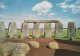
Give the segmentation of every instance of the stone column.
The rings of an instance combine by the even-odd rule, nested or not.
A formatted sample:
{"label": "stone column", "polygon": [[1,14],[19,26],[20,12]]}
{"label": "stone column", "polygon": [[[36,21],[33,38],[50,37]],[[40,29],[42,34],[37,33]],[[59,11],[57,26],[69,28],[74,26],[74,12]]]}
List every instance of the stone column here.
{"label": "stone column", "polygon": [[33,35],[35,38],[39,38],[40,37],[40,33],[39,24],[41,23],[35,22],[34,24],[33,31]]}
{"label": "stone column", "polygon": [[8,29],[8,33],[9,37],[13,39],[14,38],[17,36],[17,31],[16,22],[10,22],[9,25]]}
{"label": "stone column", "polygon": [[70,40],[74,40],[74,39],[76,36],[76,29],[75,22],[69,22],[68,25],[68,31],[67,29],[68,33],[68,37]]}
{"label": "stone column", "polygon": [[23,22],[22,24],[21,31],[21,38],[25,38],[25,37],[29,38],[29,30],[28,23]]}
{"label": "stone column", "polygon": [[41,28],[40,31],[40,37],[42,38],[46,37],[44,35],[44,32],[45,34],[44,29]]}
{"label": "stone column", "polygon": [[60,38],[60,37],[62,34],[63,24],[59,22],[57,23],[55,23],[55,38]]}
{"label": "stone column", "polygon": [[45,33],[45,37],[47,38],[51,38],[51,23],[47,22],[43,25],[45,25],[45,29],[44,27]]}
{"label": "stone column", "polygon": [[0,21],[0,39],[4,39],[5,37],[5,25],[3,21]]}

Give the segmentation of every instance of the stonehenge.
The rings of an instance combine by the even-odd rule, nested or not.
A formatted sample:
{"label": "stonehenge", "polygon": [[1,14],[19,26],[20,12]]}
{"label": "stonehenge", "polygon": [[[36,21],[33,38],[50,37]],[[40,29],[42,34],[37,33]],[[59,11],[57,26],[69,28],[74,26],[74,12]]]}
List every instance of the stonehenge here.
{"label": "stonehenge", "polygon": [[16,37],[17,33],[17,29],[16,22],[10,22],[8,28],[8,36],[12,39],[16,38],[17,36]]}
{"label": "stonehenge", "polygon": [[57,42],[49,42],[49,48],[54,49],[59,49],[59,46]]}
{"label": "stonehenge", "polygon": [[0,21],[0,39],[5,39],[5,25],[3,21]]}
{"label": "stonehenge", "polygon": [[40,47],[40,45],[38,41],[30,41],[29,43],[31,47],[38,48]]}
{"label": "stonehenge", "polygon": [[20,43],[15,43],[7,42],[9,43],[4,43],[0,44],[0,56],[9,56],[11,53],[11,56],[25,56],[30,50],[30,46],[28,44]]}

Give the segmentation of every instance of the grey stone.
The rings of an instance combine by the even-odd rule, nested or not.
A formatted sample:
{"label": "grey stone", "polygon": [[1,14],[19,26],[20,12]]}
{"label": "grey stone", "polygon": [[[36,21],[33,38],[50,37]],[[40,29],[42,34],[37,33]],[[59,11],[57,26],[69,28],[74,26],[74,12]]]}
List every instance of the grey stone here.
{"label": "grey stone", "polygon": [[8,56],[13,50],[16,46],[15,44],[11,43],[2,43],[1,45],[0,43],[0,48],[1,52],[3,55],[4,56]]}
{"label": "grey stone", "polygon": [[45,34],[44,29],[40,29],[40,37],[43,38],[45,37],[44,32]]}
{"label": "grey stone", "polygon": [[30,46],[27,44],[22,43],[18,43],[17,47],[15,48],[12,54],[12,56],[25,56],[30,50]]}
{"label": "grey stone", "polygon": [[39,38],[40,37],[40,33],[39,24],[41,23],[35,22],[34,24],[33,31],[33,35],[35,38]]}
{"label": "grey stone", "polygon": [[21,33],[22,31],[21,36],[21,38],[23,38],[27,37],[28,39],[29,35],[29,30],[28,23],[24,23],[26,22],[22,23]]}
{"label": "grey stone", "polygon": [[4,39],[5,37],[5,25],[3,21],[0,21],[0,39]]}
{"label": "grey stone", "polygon": [[62,34],[63,24],[59,22],[60,23],[55,23],[55,36],[56,38],[60,38],[60,37]]}
{"label": "grey stone", "polygon": [[47,38],[51,38],[51,23],[46,22],[45,25],[45,29],[44,27],[45,33],[45,37]]}
{"label": "grey stone", "polygon": [[0,44],[0,53],[1,55],[0,56],[10,56],[8,55],[12,54],[12,56],[25,56],[25,54],[27,54],[30,50],[30,46],[28,44],[20,43],[15,43],[7,42],[9,43],[4,43]]}
{"label": "grey stone", "polygon": [[17,35],[17,31],[16,22],[11,22],[9,23],[8,34],[11,39],[14,39]]}
{"label": "grey stone", "polygon": [[72,40],[74,40],[74,39],[76,35],[76,29],[75,22],[69,22],[68,25],[68,38]]}

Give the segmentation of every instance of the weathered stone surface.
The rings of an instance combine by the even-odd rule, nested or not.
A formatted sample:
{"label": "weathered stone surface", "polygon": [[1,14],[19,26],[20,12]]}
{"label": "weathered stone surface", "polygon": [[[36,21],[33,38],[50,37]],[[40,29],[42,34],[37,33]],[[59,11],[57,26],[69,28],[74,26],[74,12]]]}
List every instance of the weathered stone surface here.
{"label": "weathered stone surface", "polygon": [[47,23],[45,22],[54,23],[58,23],[60,21],[58,20],[24,20],[24,22],[31,23],[37,22],[42,23]]}
{"label": "weathered stone surface", "polygon": [[51,34],[51,30],[45,30],[45,38],[51,38],[52,37]]}
{"label": "weathered stone surface", "polygon": [[45,37],[44,32],[45,34],[44,29],[40,29],[40,37],[43,38]]}
{"label": "weathered stone surface", "polygon": [[29,37],[27,38],[33,38],[33,29],[29,29]]}
{"label": "weathered stone surface", "polygon": [[35,38],[39,38],[40,36],[40,34],[39,23],[35,22],[34,24],[33,31],[33,35]]}
{"label": "weathered stone surface", "polygon": [[60,23],[55,23],[55,36],[56,38],[60,38],[60,37],[62,34],[63,24],[59,22]]}
{"label": "weathered stone surface", "polygon": [[40,45],[38,41],[30,41],[29,43],[31,47],[38,48],[40,47]]}
{"label": "weathered stone surface", "polygon": [[45,30],[51,30],[51,23],[46,22],[44,25],[45,26]]}
{"label": "weathered stone surface", "polygon": [[0,56],[4,56],[2,50],[0,48]]}
{"label": "weathered stone surface", "polygon": [[8,29],[8,33],[9,37],[13,39],[16,38],[17,35],[17,31],[16,22],[10,22],[9,25]]}
{"label": "weathered stone surface", "polygon": [[57,42],[50,42],[49,44],[49,48],[54,49],[59,49],[59,46]]}
{"label": "weathered stone surface", "polygon": [[45,31],[45,36],[46,38],[50,38],[51,36],[51,23],[46,22],[45,25],[45,29],[44,27]]}
{"label": "weathered stone surface", "polygon": [[12,56],[25,56],[30,50],[30,46],[27,44],[22,43],[18,44],[16,48],[14,50],[12,54]]}
{"label": "weathered stone surface", "polygon": [[72,40],[74,40],[74,39],[76,35],[76,29],[75,22],[69,22],[68,25],[68,38]]}
{"label": "weathered stone surface", "polygon": [[23,38],[27,37],[28,39],[29,35],[29,30],[28,23],[24,23],[26,22],[22,23],[22,28],[21,29],[22,35],[21,33],[21,38]]}
{"label": "weathered stone surface", "polygon": [[33,30],[33,37],[38,38],[40,38],[40,30]]}
{"label": "weathered stone surface", "polygon": [[0,21],[0,39],[4,39],[5,37],[5,25],[3,21]]}
{"label": "weathered stone surface", "polygon": [[3,56],[9,56],[9,54],[12,54],[12,56],[25,56],[25,54],[27,54],[30,50],[30,46],[28,44],[20,43],[14,43],[8,42],[10,43],[6,43],[0,44],[0,53],[1,55],[0,56],[2,55]]}
{"label": "weathered stone surface", "polygon": [[16,46],[15,44],[9,43],[2,43],[4,44],[0,44],[0,49],[2,52],[3,56],[8,56],[9,54],[10,53],[11,53]]}
{"label": "weathered stone surface", "polygon": [[54,28],[51,29],[51,34],[52,38],[56,37],[54,35]]}

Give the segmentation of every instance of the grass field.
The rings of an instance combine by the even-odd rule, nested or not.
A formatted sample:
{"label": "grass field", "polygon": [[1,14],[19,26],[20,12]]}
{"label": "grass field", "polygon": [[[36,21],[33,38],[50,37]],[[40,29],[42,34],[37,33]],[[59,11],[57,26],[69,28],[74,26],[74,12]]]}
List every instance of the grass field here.
{"label": "grass field", "polygon": [[[63,33],[60,37],[60,39],[66,39],[67,37],[67,29],[63,29]],[[76,29],[76,35],[75,39],[80,39],[80,29]],[[21,34],[21,32],[18,28],[17,32],[17,36],[20,36]],[[52,35],[54,38],[54,30],[53,28]],[[5,36],[7,36],[8,30],[6,30]]]}

